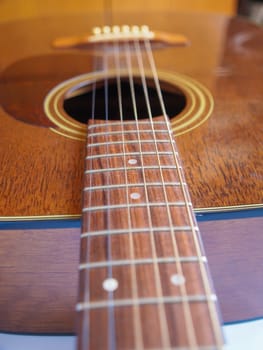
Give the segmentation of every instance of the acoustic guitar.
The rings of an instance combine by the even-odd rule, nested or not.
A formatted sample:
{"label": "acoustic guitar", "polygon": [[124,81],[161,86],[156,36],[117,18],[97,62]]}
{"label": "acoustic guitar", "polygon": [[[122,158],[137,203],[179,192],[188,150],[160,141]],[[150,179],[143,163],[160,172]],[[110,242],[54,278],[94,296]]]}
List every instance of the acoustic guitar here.
{"label": "acoustic guitar", "polygon": [[[262,286],[262,148],[263,30],[243,19],[214,15],[161,13],[157,16],[138,14],[116,14],[111,27],[105,26],[100,15],[84,15],[1,23],[1,124],[1,158],[0,305],[0,331],[32,333],[78,333],[78,349],[222,349],[221,322],[233,322],[263,317]],[[209,264],[215,287],[210,280]]]}

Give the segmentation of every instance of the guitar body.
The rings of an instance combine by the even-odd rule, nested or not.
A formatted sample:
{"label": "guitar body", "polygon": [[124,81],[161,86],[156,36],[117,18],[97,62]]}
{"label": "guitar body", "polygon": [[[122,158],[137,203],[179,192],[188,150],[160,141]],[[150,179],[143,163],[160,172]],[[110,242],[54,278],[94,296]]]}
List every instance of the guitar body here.
{"label": "guitar body", "polygon": [[[1,163],[0,186],[0,244],[2,252],[0,258],[0,330],[9,332],[74,333],[74,308],[77,296],[80,230],[81,192],[84,167],[85,144],[80,136],[84,126],[79,122],[73,122],[72,131],[67,118],[65,124],[49,117],[62,107],[60,99],[57,106],[51,104],[55,97],[51,93],[58,84],[88,73],[92,74],[92,52],[83,50],[57,50],[51,46],[57,37],[87,33],[92,27],[103,23],[100,16],[81,16],[33,20],[1,24],[1,64],[0,99],[2,108],[0,112],[0,159]],[[196,112],[186,118],[184,111],[172,120],[188,186],[197,215],[217,294],[219,298],[224,323],[263,317],[262,287],[262,185],[262,117],[263,111],[262,92],[263,30],[242,20],[212,15],[194,15],[164,14],[157,17],[147,15],[149,27],[163,31],[183,33],[189,39],[190,45],[184,48],[165,48],[154,52],[157,65],[165,82],[176,86],[186,97],[184,110]],[[143,24],[147,21],[143,15],[115,16],[114,23]],[[200,115],[198,121],[193,120],[195,115]],[[197,97],[191,98],[193,90]]]}

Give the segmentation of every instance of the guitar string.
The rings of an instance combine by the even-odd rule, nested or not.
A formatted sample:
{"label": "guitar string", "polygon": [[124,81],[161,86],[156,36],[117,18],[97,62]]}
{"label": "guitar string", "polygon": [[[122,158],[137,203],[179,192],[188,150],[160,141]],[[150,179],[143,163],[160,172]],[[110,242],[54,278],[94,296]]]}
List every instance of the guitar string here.
{"label": "guitar string", "polygon": [[[153,121],[153,117],[150,104],[145,73],[144,64],[140,47],[140,44],[137,42],[135,47],[139,65],[140,74],[142,79],[142,83],[147,106],[148,113],[154,141],[154,145],[158,163],[161,180],[163,193],[165,198],[166,208],[170,229],[172,244],[175,256],[179,256],[179,251],[177,242],[173,228],[173,223],[171,211],[170,207],[168,204],[168,198],[165,185],[164,176],[162,168],[159,154],[159,150],[157,142],[156,133]],[[184,300],[183,305],[184,316],[185,318],[184,320],[187,326],[186,329],[189,342],[191,349],[196,349],[197,344],[196,339],[194,328],[193,321],[190,310],[190,306],[188,302]],[[183,276],[183,270],[182,265],[179,260],[175,265],[179,275]],[[187,295],[186,290],[185,283],[179,285],[179,290],[182,295]],[[170,129],[167,124],[167,130],[170,135]]]}
{"label": "guitar string", "polygon": [[[144,186],[144,190],[147,206],[146,205],[149,228],[150,239],[151,243],[151,247],[154,259],[154,263],[153,264],[155,280],[156,290],[161,301],[163,296],[161,282],[161,278],[159,266],[157,262],[157,252],[154,235],[151,211],[149,204],[149,198],[146,178],[146,174],[144,168],[144,161],[142,149],[141,135],[138,117],[137,108],[134,108],[134,112],[138,140],[138,144],[139,148],[142,172]],[[167,349],[171,348],[169,332],[168,324],[165,312],[164,302],[158,303],[158,308],[160,319],[159,321],[161,330],[161,335],[163,346]],[[133,76],[133,72],[131,62],[130,50],[126,50],[129,55],[127,55],[128,61],[129,76],[130,86],[132,97],[134,107],[136,106],[136,100],[135,93]],[[133,46],[135,47],[137,40],[135,40]],[[137,63],[138,65],[138,58]]]}
{"label": "guitar string", "polygon": [[[90,310],[86,310],[83,312],[82,335],[81,341],[82,341],[82,349],[89,349],[90,339]],[[90,269],[88,268],[83,272],[84,278],[84,300],[87,304],[90,300],[90,294],[89,290],[90,284]],[[96,102],[97,81],[95,78],[92,84],[91,118],[94,122],[95,118]],[[86,240],[86,248],[85,246],[86,254],[86,261],[89,262],[90,253],[91,249],[91,242],[92,238],[88,236]],[[91,212],[86,216],[88,216],[85,222],[86,227],[85,231],[92,231],[91,226],[91,218],[92,214]],[[92,57],[92,63],[93,71],[97,71],[99,67],[98,66],[98,60],[95,53]],[[88,197],[88,207],[92,207],[92,193],[83,192],[83,199]],[[88,119],[87,122],[87,137],[86,144],[89,142],[93,143],[94,136],[93,135],[88,139],[89,136],[88,131]],[[93,159],[91,156],[88,161],[90,163],[88,167],[89,169],[93,169]],[[89,187],[93,186],[92,185],[92,179],[93,175],[92,172],[89,176]],[[92,156],[94,150],[93,148],[89,148],[90,155]],[[97,49],[97,45],[94,46],[94,53]],[[80,243],[84,244],[84,242],[83,241]],[[81,224],[84,225],[84,223]]]}
{"label": "guitar string", "polygon": [[[104,90],[105,112],[105,117],[107,128],[109,132],[106,131],[105,135],[106,141],[106,154],[109,154],[109,145],[110,141],[109,138],[110,126],[108,126],[109,118],[109,81],[108,77],[109,67],[109,56],[110,48],[108,44],[105,43],[103,53],[103,65],[106,72],[104,79]],[[115,311],[114,306],[110,304],[114,299],[114,291],[109,290],[108,293],[108,299],[110,302],[108,308],[108,312],[109,316],[108,321],[108,330],[109,350],[116,350],[116,338],[115,315]],[[111,235],[107,235],[106,242],[107,250],[107,260],[110,261],[112,260],[112,254]],[[111,219],[111,213],[108,208],[106,212],[107,222],[107,230],[111,229],[112,222]],[[107,207],[111,204],[111,194],[110,190],[105,191]],[[113,269],[111,264],[108,265],[107,272],[108,278],[113,279]],[[110,173],[109,171],[105,173],[106,185],[109,189],[110,183]],[[110,159],[108,156],[106,159],[106,168],[109,169],[110,167]]]}
{"label": "guitar string", "polygon": [[[108,323],[108,328],[109,350],[116,350],[115,320],[114,315],[114,307],[109,305],[108,313],[109,313]],[[108,72],[108,67],[107,54],[103,54],[103,68],[105,72],[104,84],[104,88],[105,114],[106,122],[109,118],[108,105],[109,107],[108,98],[108,80],[107,76]],[[89,349],[90,338],[89,340],[90,330],[90,314],[89,316],[90,309],[84,313],[83,330],[82,334],[86,335],[83,344],[85,341],[85,348]],[[85,269],[85,302],[88,302],[90,298],[89,291],[90,269]],[[95,118],[96,98],[96,78],[92,85],[92,120],[96,119]],[[87,245],[86,249],[87,253],[86,259],[88,263],[91,250],[91,239],[88,235],[87,240]],[[107,238],[107,248],[108,260],[111,260],[111,240],[110,235]],[[112,267],[109,265],[107,269],[108,278],[112,278]],[[90,223],[92,222],[91,217],[92,213],[89,213],[87,221],[89,227],[87,231],[90,231]],[[88,207],[92,207],[92,202],[91,193],[90,191],[88,202]],[[98,68],[98,61],[99,60],[95,59],[96,64],[93,64],[93,71],[95,68],[95,72]],[[112,302],[113,298],[113,292],[108,292],[108,297]],[[106,200],[108,205],[110,202],[109,191],[106,196]],[[109,52],[106,43],[103,49],[104,53]],[[89,177],[90,187],[92,186],[92,172]],[[107,211],[107,223],[110,223],[109,217],[109,213]],[[95,136],[91,135],[91,140],[88,141],[93,144],[93,137]],[[93,164],[90,165],[89,169],[93,169]],[[93,148],[91,146],[91,157],[93,152]],[[92,164],[93,163],[92,156],[90,160]],[[106,184],[108,185],[108,178],[107,176]],[[106,149],[106,153],[108,153],[108,146]],[[108,137],[108,133],[106,133],[106,137]],[[109,163],[106,167],[109,168]]]}
{"label": "guitar string", "polygon": [[[95,105],[96,104],[92,103],[92,106],[94,106],[94,110],[92,111],[93,117],[95,113]],[[94,84],[95,87],[96,83],[96,81]],[[94,92],[96,90],[94,87]],[[93,95],[95,98],[95,93]],[[164,113],[163,113],[164,115],[166,114]],[[192,231],[195,232],[195,231],[196,230]],[[178,164],[178,159],[177,162]],[[92,151],[91,150],[91,152],[92,152]],[[182,182],[182,181],[181,180],[181,182]],[[186,202],[187,202],[187,201],[186,200]]]}
{"label": "guitar string", "polygon": [[[221,328],[218,321],[217,311],[215,305],[212,301],[208,301],[209,311],[210,309],[210,315],[214,331],[216,342],[219,347],[222,345],[222,337]],[[203,256],[201,249],[202,245],[200,236],[195,229],[194,229],[197,225],[192,208],[187,205],[188,215],[191,223],[194,240],[196,250],[199,256]],[[165,113],[164,102],[162,96],[160,85],[157,72],[154,61],[152,52],[151,47],[147,50],[151,64],[152,69],[154,73],[154,78],[159,98],[162,108],[163,113]],[[207,296],[212,293],[211,286],[208,275],[205,265],[200,262],[199,261],[202,278]],[[173,147],[174,151],[174,156],[176,163],[178,166],[178,174],[180,178],[181,183],[185,182],[184,175],[179,166],[180,162],[176,155],[178,152],[175,142],[171,142],[174,140],[170,134],[170,141]],[[190,196],[188,190],[184,185],[183,190],[186,203],[190,203]],[[149,41],[145,43],[149,48]],[[166,123],[169,123],[168,118],[166,118]]]}
{"label": "guitar string", "polygon": [[[117,41],[114,46],[115,65],[117,74],[116,78],[117,82],[117,90],[119,110],[121,125],[121,136],[122,140],[123,162],[125,183],[126,185],[125,189],[127,208],[128,234],[130,256],[132,261],[136,260],[135,259],[135,252],[133,240],[132,227],[132,221],[131,214],[129,206],[130,204],[128,182],[128,174],[126,165],[127,159],[125,144],[125,137],[123,121],[124,121],[123,104],[122,98],[121,79],[121,74],[120,69],[121,65],[120,60],[120,49],[119,44]],[[133,324],[135,343],[136,349],[144,349],[142,331],[142,323],[141,321],[139,307],[137,303],[134,303],[133,308]],[[131,275],[132,283],[131,282],[133,300],[138,300],[138,286],[137,279],[136,268],[133,262],[130,267],[131,271]]]}
{"label": "guitar string", "polygon": [[[203,255],[201,251],[201,240],[197,232],[195,228],[197,225],[196,220],[193,213],[192,207],[189,206],[190,196],[186,186],[183,186],[185,180],[183,172],[180,167],[180,162],[178,158],[178,152],[177,147],[172,134],[169,134],[170,140],[171,145],[174,151],[174,158],[177,166],[177,170],[179,178],[180,183],[182,184],[183,194],[185,199],[187,211],[190,223],[192,230],[196,252],[200,258]],[[161,91],[160,84],[157,71],[155,64],[151,47],[149,40],[145,40],[145,46],[148,57],[153,75],[154,80],[156,89],[161,107],[168,128],[169,122],[165,108],[163,97]],[[211,320],[215,338],[216,344],[219,348],[222,346],[222,335],[220,326],[218,320],[217,312],[215,304],[208,298],[208,302],[209,312]],[[204,264],[199,260],[200,269],[205,291],[205,292],[208,297],[212,292],[207,270]]]}

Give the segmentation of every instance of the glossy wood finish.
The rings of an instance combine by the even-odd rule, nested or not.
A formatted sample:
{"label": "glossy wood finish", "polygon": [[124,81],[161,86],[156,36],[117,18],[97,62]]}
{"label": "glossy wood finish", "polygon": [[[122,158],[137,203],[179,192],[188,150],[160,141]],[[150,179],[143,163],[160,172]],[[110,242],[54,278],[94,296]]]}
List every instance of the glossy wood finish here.
{"label": "glossy wood finish", "polygon": [[[223,17],[197,16],[177,17],[175,29],[172,25],[172,16],[160,17],[155,24],[152,17],[148,19],[152,27],[162,27],[169,32],[177,31],[185,34],[191,40],[191,47],[183,49],[172,48],[155,52],[158,69],[187,74],[206,85],[212,93],[215,101],[215,108],[209,120],[198,128],[181,136],[177,140],[193,202],[195,208],[204,208],[258,204],[262,202],[262,189],[260,183],[261,158],[258,152],[262,149],[260,132],[262,103],[261,95],[262,87],[261,71],[262,53],[262,30],[239,19],[228,20]],[[40,128],[33,125],[47,126],[51,124],[43,110],[43,100],[49,90],[61,81],[90,70],[92,62],[89,54],[66,51],[64,55],[51,48],[51,44],[55,38],[72,33],[69,25],[71,21],[64,18],[64,21],[52,22],[45,29],[45,21],[19,24],[17,29],[6,23],[2,30],[9,33],[9,37],[1,37],[1,47],[5,47],[1,63],[4,70],[1,82],[1,103],[4,109],[1,113],[1,160],[3,169],[0,180],[2,184],[0,203],[0,216],[35,215],[59,215],[80,213],[81,191],[72,189],[81,189],[84,144],[54,134],[45,128]],[[74,25],[74,32],[87,32],[86,22],[82,16]],[[25,168],[25,163],[30,172],[36,169],[38,176],[32,177],[29,183],[27,174],[19,170]],[[240,43],[240,31],[248,33],[248,39]],[[49,149],[56,149],[56,158],[49,159]],[[29,125],[14,121],[9,115],[14,115],[17,119],[26,121]],[[90,27],[96,24],[96,18],[90,18]],[[207,46],[202,45],[203,37],[207,39]],[[29,30],[33,24],[37,27],[35,31]],[[16,201],[11,200],[11,194],[16,196]],[[139,17],[138,24],[145,20]],[[48,167],[49,162],[54,162],[53,166]],[[9,45],[16,41],[16,47]],[[65,198],[60,196],[62,190]],[[5,142],[9,145],[6,151]],[[16,154],[21,154],[18,160]]]}
{"label": "glossy wood finish", "polygon": [[59,0],[40,0],[36,2],[33,0],[12,0],[12,2],[6,0],[2,0],[0,10],[0,21],[9,20],[26,19],[34,17],[58,15],[65,14],[63,15],[69,14],[98,12],[107,14],[111,17],[110,12],[113,16],[116,12],[147,11],[145,12],[153,11],[157,12],[164,11],[176,11],[174,12],[183,11],[216,12],[231,15],[237,13],[237,0],[223,0],[215,2],[208,0],[162,0],[161,2],[157,0],[145,0],[143,4],[138,0],[127,0],[124,2],[120,0],[92,0],[88,1],[82,0],[69,1]]}
{"label": "glossy wood finish", "polygon": [[0,327],[1,331],[13,332],[42,333],[72,333],[75,329],[75,306],[77,298],[80,229],[25,229],[23,230],[1,230],[1,277],[0,296],[1,314]]}
{"label": "glossy wood finish", "polygon": [[[188,49],[172,49],[156,52],[157,65],[161,70],[177,71],[191,76],[207,86],[215,98],[215,107],[211,118],[199,128],[179,137],[177,141],[180,149],[193,202],[196,208],[231,205],[259,204],[263,200],[260,185],[261,138],[259,133],[262,110],[262,30],[240,19],[230,19],[218,16],[188,16],[168,14],[155,17],[150,15],[147,22],[154,28],[184,33],[192,42]],[[47,128],[50,124],[43,111],[43,98],[52,87],[67,78],[91,70],[91,58],[89,54],[69,51],[62,54],[52,49],[51,42],[58,36],[86,33],[88,27],[103,23],[103,17],[80,16],[48,21],[48,27],[45,20],[1,25],[1,31],[9,34],[0,37],[2,75],[1,80],[1,154],[1,216],[79,214],[81,209],[80,199],[84,151],[84,143],[65,138],[52,132]],[[71,231],[62,238],[64,230],[58,231],[47,241],[42,241],[41,237],[54,231],[15,231],[1,230],[0,243],[6,253],[1,255],[1,276],[0,297],[2,314],[0,328],[7,331],[70,332],[73,328],[73,311],[76,298],[76,269],[69,283],[72,266],[77,267],[78,230]],[[210,259],[218,295],[221,300],[224,321],[229,321],[262,316],[262,285],[260,260],[262,241],[261,229],[262,219],[241,219],[239,223],[230,221],[223,223],[218,221],[201,225],[208,255]],[[116,22],[134,23],[135,17],[116,16]],[[53,264],[48,253],[55,249],[58,264]],[[226,279],[224,272],[234,267],[236,274]],[[39,269],[43,268],[43,275],[31,272],[35,264]],[[136,16],[137,23],[145,23],[145,16]],[[56,287],[60,295],[59,303],[54,297]],[[39,321],[31,319],[38,309]],[[249,283],[244,284],[243,275],[250,277]],[[44,289],[38,282],[47,278]],[[18,119],[24,119],[27,123],[13,119],[12,114]],[[247,250],[247,244],[255,244]],[[15,250],[21,259],[16,259]],[[36,263],[36,256],[42,264]],[[194,159],[199,159],[198,167]],[[28,174],[35,174],[29,178]]]}
{"label": "glossy wood finish", "polygon": [[[259,295],[262,290],[262,265],[260,261],[262,257],[262,233],[263,217],[239,219],[229,219],[214,221],[200,222],[199,225],[208,259],[211,268],[214,283],[219,299],[222,314],[224,322],[234,322],[238,320],[247,320],[253,318],[261,318],[263,305]],[[233,318],[234,313],[238,318]],[[245,313],[249,310],[249,314]]]}
{"label": "glossy wood finish", "polygon": [[[7,332],[52,333],[72,333],[76,331],[75,306],[77,301],[80,229],[73,229],[25,230],[1,230],[1,241],[2,253],[0,257],[1,267],[0,302],[1,311],[0,320],[0,329]],[[262,268],[261,262],[263,241],[262,232],[263,218],[258,218],[204,222],[199,224],[210,267],[224,322],[232,322],[262,317],[263,313],[262,294]],[[244,274],[247,278],[244,284]],[[43,235],[45,239],[40,239]]]}

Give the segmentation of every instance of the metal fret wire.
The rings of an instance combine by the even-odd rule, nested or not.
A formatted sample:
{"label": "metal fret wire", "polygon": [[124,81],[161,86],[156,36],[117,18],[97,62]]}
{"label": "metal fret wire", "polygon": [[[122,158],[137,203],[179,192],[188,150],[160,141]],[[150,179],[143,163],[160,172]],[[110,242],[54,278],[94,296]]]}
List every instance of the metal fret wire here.
{"label": "metal fret wire", "polygon": [[[155,149],[158,161],[159,168],[162,183],[163,193],[165,197],[165,202],[167,203],[166,208],[168,216],[169,223],[172,243],[174,251],[175,256],[179,256],[179,251],[176,238],[175,237],[173,229],[172,217],[169,204],[168,206],[168,199],[164,182],[164,177],[161,165],[158,146],[156,137],[156,133],[154,128],[153,119],[148,93],[146,80],[145,73],[141,51],[139,42],[135,40],[135,48],[138,61],[140,74],[142,81],[143,89],[147,104],[148,115],[150,120],[154,141]],[[197,349],[197,344],[196,337],[189,303],[186,300],[183,304],[183,308],[185,317],[186,328],[188,336],[189,344],[192,349]],[[175,263],[178,273],[183,276],[182,264],[179,261]],[[187,295],[185,284],[180,284],[179,289],[183,295]],[[167,131],[170,136],[170,128],[167,123]],[[166,112],[164,116],[166,116]]]}
{"label": "metal fret wire", "polygon": [[[142,145],[141,140],[139,123],[138,118],[138,114],[135,95],[135,91],[133,77],[130,52],[130,46],[127,42],[125,45],[125,52],[129,78],[130,89],[132,100],[135,121],[136,125],[138,141],[141,163],[142,172],[144,187],[144,191],[147,203],[149,203],[148,193],[147,186],[146,177],[144,169],[144,162],[142,150]],[[169,336],[169,331],[163,303],[159,303],[158,306],[160,318],[160,322],[162,342],[164,347],[168,349],[171,347]],[[158,258],[157,257],[157,253],[155,243],[153,227],[151,216],[150,206],[148,204],[147,208],[147,212],[149,227],[149,231],[151,244],[151,248],[154,255],[154,259]],[[156,287],[157,292],[159,296],[162,297],[162,292],[160,272],[158,264],[155,262],[153,265],[155,277]]]}
{"label": "metal fret wire", "polygon": [[[85,232],[81,234],[81,238],[84,238],[90,236],[88,235],[94,236],[98,236],[110,234],[111,235],[119,235],[124,234],[126,233],[126,229],[115,229],[117,230],[112,230],[109,232],[106,230],[102,230]],[[177,232],[184,231],[189,232],[187,231],[192,232],[192,227],[190,226],[173,226],[173,229],[174,233]],[[156,232],[169,231],[171,228],[167,226],[162,226],[160,227],[152,227],[153,231]],[[135,234],[137,233],[148,232],[148,228],[134,228],[129,230]],[[196,225],[195,230],[198,230],[198,228]]]}
{"label": "metal fret wire", "polygon": [[[104,132],[95,132],[97,133],[92,133],[87,137],[96,136],[103,136],[104,134]],[[137,132],[137,130],[128,130],[124,131],[123,129],[123,134],[128,134]],[[117,135],[122,134],[122,132],[116,131],[110,131],[109,135]],[[161,133],[165,133],[168,131],[165,129],[156,129],[156,132]],[[142,130],[143,133],[151,132],[153,130],[148,130],[144,129],[146,130]],[[121,123],[121,126],[123,126],[123,123]]]}
{"label": "metal fret wire", "polygon": [[[104,154],[96,155],[92,156],[93,160],[95,157],[96,159],[110,157],[122,156],[124,154],[120,153],[116,153],[114,154],[109,154],[111,155]],[[126,155],[129,156],[135,156],[140,154],[137,152],[126,152]],[[170,152],[160,152],[161,155],[171,155],[174,153]],[[144,152],[144,155],[153,155],[156,153],[154,152]],[[91,158],[91,156],[88,156],[84,159],[88,159],[87,160]]]}
{"label": "metal fret wire", "polygon": [[[109,260],[96,262],[87,263],[83,263],[79,265],[79,270],[85,269],[90,267],[93,268],[97,268],[104,267],[109,265],[116,266],[128,266],[137,265],[152,264],[155,260],[151,258],[146,258],[136,259],[132,258],[130,259],[120,259],[108,261]],[[197,256],[181,256],[177,258],[173,256],[167,256],[169,257],[161,258],[157,258],[156,261],[159,264],[172,263],[178,261],[187,263],[196,262],[197,262],[201,259]],[[207,260],[205,256],[204,255],[200,261],[207,262]]]}
{"label": "metal fret wire", "polygon": [[[166,124],[165,121],[154,121],[154,124],[157,125],[165,125],[166,128]],[[123,125],[128,126],[130,125],[134,125],[134,122],[132,121],[125,121],[124,120]],[[123,123],[119,122],[121,123],[119,123],[116,121],[113,122],[115,123],[108,123],[108,126],[117,126]],[[89,130],[93,129],[99,126],[101,126],[101,124],[94,124],[89,126]],[[141,123],[139,124],[144,125],[148,125],[148,122],[143,120],[139,122]]]}
{"label": "metal fret wire", "polygon": [[[108,143],[102,142],[104,143],[88,144],[88,147],[92,147],[103,146],[107,144]],[[160,143],[169,143],[169,141],[161,139],[160,140],[156,140]],[[121,144],[121,141],[112,141],[111,143],[112,145]],[[150,143],[153,141],[151,140],[142,140],[142,143]],[[128,144],[132,144],[134,143],[133,139],[132,141],[128,140],[125,142]]]}
{"label": "metal fret wire", "polygon": [[[108,310],[109,314],[108,323],[108,332],[109,346],[109,350],[116,350],[116,338],[115,315],[115,310],[113,306],[109,306]],[[110,121],[109,120],[109,101],[108,92],[109,86],[107,74],[109,68],[108,57],[109,48],[108,45],[105,45],[103,59],[104,63],[104,67],[106,71],[104,82],[105,102],[105,114],[106,122]],[[112,260],[111,236],[107,234],[107,257],[109,261]],[[110,191],[106,191],[106,198],[107,206],[109,206],[111,202],[110,199]],[[107,223],[110,228],[111,225],[111,219],[110,212],[111,211],[107,210]],[[109,266],[107,271],[108,275],[108,278],[112,278],[113,276],[112,266]],[[114,297],[114,291],[108,291],[108,299],[113,301]],[[109,136],[106,131],[107,142],[106,149],[106,153],[109,153]],[[106,185],[110,186],[110,175],[108,172],[106,175]],[[109,168],[109,158],[107,158],[107,168]]]}
{"label": "metal fret wire", "polygon": [[[181,303],[185,300],[192,303],[199,302],[204,302],[209,300],[215,301],[217,300],[216,295],[213,294],[209,296],[203,295],[194,295],[190,295],[178,297],[176,296],[165,296],[160,298],[156,297],[148,297],[140,298],[137,300],[127,298],[116,299],[112,302],[101,300],[103,301],[94,301],[87,304],[80,303],[76,306],[79,311],[85,309],[92,309],[105,308],[110,305],[118,307],[131,306],[136,304],[141,305],[157,305],[161,303],[169,304],[176,303]],[[164,350],[168,350],[166,347]],[[194,348],[196,350],[199,348]],[[136,350],[141,350],[140,348]]]}
{"label": "metal fret wire", "polygon": [[[168,206],[167,204],[164,200],[164,202],[152,202],[148,203],[146,199],[146,202],[138,203],[134,204],[130,204],[130,207],[134,208],[143,207],[156,207],[161,206],[165,207],[170,206],[184,207],[186,204],[185,202],[169,202]],[[115,204],[108,206],[105,205],[83,208],[83,212],[92,212],[100,210],[111,209],[125,209],[127,206],[126,202],[125,204]],[[189,206],[192,203],[188,203]]]}
{"label": "metal fret wire", "polygon": [[[84,191],[91,191],[102,190],[106,188],[105,184],[101,186],[88,186],[84,188]],[[126,187],[126,184],[122,183],[120,184],[114,184],[109,187],[112,189],[117,188],[121,188]],[[160,182],[147,182],[147,186],[149,186],[158,187],[162,185]],[[180,186],[182,185],[178,182],[165,182],[165,185],[168,186]],[[143,185],[143,183],[139,183],[133,184],[135,183],[133,183],[127,184],[127,187],[134,187],[134,186],[138,187],[142,187]],[[183,183],[184,187],[186,184],[187,183]],[[127,154],[126,155],[127,157]]]}
{"label": "metal fret wire", "polygon": [[[120,65],[120,60],[119,43],[114,44],[115,64],[117,71],[117,83],[118,97],[119,109],[121,124],[121,135],[122,139],[123,159],[126,190],[127,213],[129,230],[128,232],[130,253],[132,261],[135,261],[135,256],[133,239],[132,230],[132,225],[131,214],[129,206],[130,203],[129,198],[128,179],[128,175],[126,165],[127,158],[126,154],[125,143],[125,135],[123,123],[123,114],[122,95],[121,88]],[[140,316],[139,306],[136,302],[133,306],[133,315],[134,313],[133,321],[133,325],[135,333],[135,341],[136,349],[144,349],[142,331],[142,324]],[[136,268],[134,263],[131,264],[132,286],[132,293],[133,299],[138,300],[138,286],[137,281]]]}
{"label": "metal fret wire", "polygon": [[[158,75],[155,64],[152,51],[150,42],[146,39],[144,42],[153,75],[154,80],[157,92],[161,106],[163,117],[164,115],[168,127],[169,123],[161,91]],[[216,344],[220,349],[222,345],[222,337],[221,330],[219,326],[217,312],[214,302],[208,300],[208,305],[215,338]],[[192,231],[196,250],[198,254],[198,256],[202,256],[201,249],[201,244],[200,237],[197,236],[197,231],[193,228],[196,227],[196,221],[193,214],[192,208],[188,204],[186,207],[191,225],[193,229]],[[176,164],[178,168],[178,175],[181,183],[185,182],[183,171],[179,168],[180,164],[178,157],[178,151],[172,135],[169,134],[172,147],[174,151],[174,157]],[[211,286],[208,278],[208,274],[205,266],[200,262],[199,264],[206,294],[208,295],[212,294]],[[184,196],[186,203],[189,203],[190,199],[189,193],[186,187],[182,186]]]}
{"label": "metal fret wire", "polygon": [[[121,171],[125,169],[122,167],[118,167],[120,168],[111,168],[90,170],[86,170],[85,173],[86,174],[95,173],[99,173],[104,172],[102,173],[116,171]],[[165,169],[174,170],[178,168],[174,166],[166,166],[162,165],[164,166],[145,166],[145,169],[149,170],[158,169],[161,167],[163,169]],[[127,167],[127,170],[138,170],[141,168],[139,167]]]}
{"label": "metal fret wire", "polygon": [[[82,340],[82,348],[89,349],[90,335],[90,310],[86,310],[83,314],[82,333],[81,342]],[[88,303],[90,299],[89,287],[90,283],[90,271],[89,267],[84,274],[84,300]],[[95,119],[95,115],[96,87],[96,80],[94,80],[92,84],[92,98],[91,115],[93,121]],[[87,261],[89,261],[90,251],[90,237],[88,237],[86,241]],[[98,63],[97,59],[93,55],[93,66],[94,70],[97,70],[97,63]],[[90,192],[88,195],[88,205],[91,206],[91,201],[92,195]],[[89,188],[92,184],[92,174],[90,174],[89,179]],[[91,169],[92,167],[93,159],[89,159]],[[90,225],[90,220],[87,220],[88,224],[88,228]],[[86,142],[88,142],[88,129],[87,134]],[[93,138],[92,136],[91,140],[92,142]],[[93,151],[91,149],[91,154]],[[90,216],[90,213],[87,214]],[[87,230],[90,231],[90,228]],[[83,195],[84,198],[84,192]]]}

